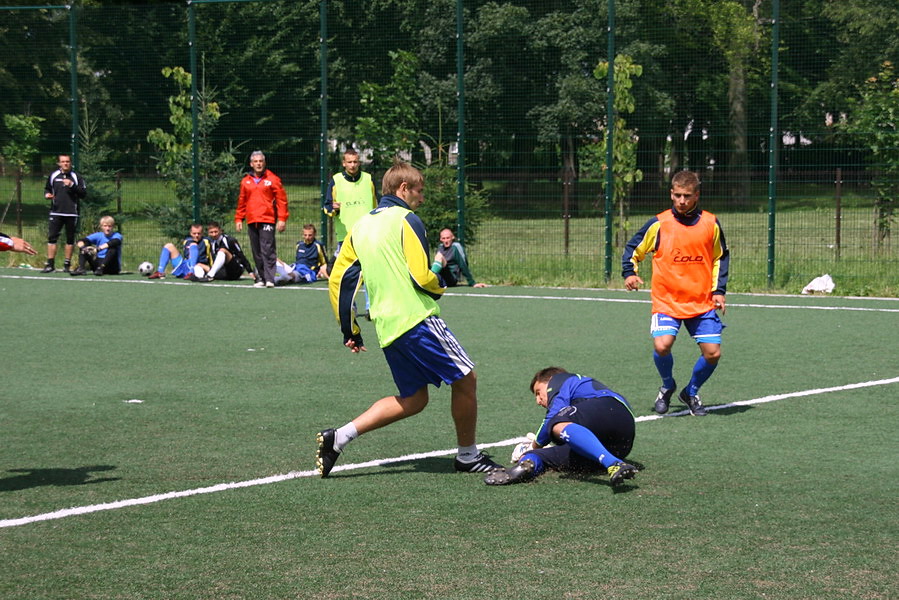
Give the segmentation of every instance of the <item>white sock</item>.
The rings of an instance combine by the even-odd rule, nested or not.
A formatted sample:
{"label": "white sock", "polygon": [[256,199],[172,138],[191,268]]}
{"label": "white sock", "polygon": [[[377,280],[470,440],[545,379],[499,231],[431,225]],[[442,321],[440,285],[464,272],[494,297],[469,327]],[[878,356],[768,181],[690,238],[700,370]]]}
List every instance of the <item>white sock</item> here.
{"label": "white sock", "polygon": [[210,279],[214,278],[215,274],[219,271],[224,264],[225,264],[226,256],[224,252],[218,252],[215,258],[212,266],[207,275]]}
{"label": "white sock", "polygon": [[479,453],[476,443],[475,445],[467,446],[466,447],[460,446],[458,448],[457,458],[459,461],[464,463],[473,462]]}
{"label": "white sock", "polygon": [[351,422],[335,430],[335,449],[342,451],[346,444],[358,437],[356,426]]}

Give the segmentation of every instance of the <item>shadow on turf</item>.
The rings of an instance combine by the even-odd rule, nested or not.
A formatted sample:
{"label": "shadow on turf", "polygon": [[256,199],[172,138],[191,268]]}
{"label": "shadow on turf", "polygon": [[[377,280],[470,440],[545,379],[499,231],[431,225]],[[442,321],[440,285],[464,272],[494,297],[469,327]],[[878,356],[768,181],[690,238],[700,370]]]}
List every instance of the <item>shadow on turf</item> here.
{"label": "shadow on turf", "polygon": [[[343,473],[336,473],[328,478],[366,477],[390,472],[397,473],[399,468],[406,473],[422,473],[455,474],[452,458],[433,457],[386,464],[381,466],[381,470],[373,471],[367,469],[363,472]],[[625,493],[638,489],[638,485],[629,482],[612,487],[607,477],[596,473],[561,472],[558,478],[562,480],[573,480],[611,487],[614,493]],[[637,461],[628,459],[627,462],[637,467],[640,472],[645,470],[645,465]],[[477,474],[483,479],[484,474]]]}
{"label": "shadow on turf", "polygon": [[92,473],[113,470],[117,467],[110,465],[97,465],[77,468],[54,468],[36,469],[24,468],[7,470],[11,473],[20,473],[22,474],[0,479],[0,492],[4,492],[21,490],[44,486],[68,486],[93,484],[119,480],[119,477],[105,477],[94,479]]}

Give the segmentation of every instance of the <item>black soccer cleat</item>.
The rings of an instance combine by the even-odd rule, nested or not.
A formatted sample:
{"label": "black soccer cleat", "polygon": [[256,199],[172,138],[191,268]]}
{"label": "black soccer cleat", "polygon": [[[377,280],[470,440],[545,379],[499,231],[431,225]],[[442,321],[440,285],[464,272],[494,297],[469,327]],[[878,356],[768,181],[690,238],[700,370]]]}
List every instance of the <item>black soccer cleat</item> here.
{"label": "black soccer cleat", "polygon": [[607,472],[609,475],[611,485],[615,486],[620,484],[626,479],[631,479],[636,475],[637,471],[636,467],[627,463],[619,461],[607,468]]}
{"label": "black soccer cleat", "polygon": [[485,473],[502,468],[500,465],[491,460],[489,456],[480,451],[473,461],[469,462],[461,462],[457,457],[454,461],[454,467],[457,472]]}
{"label": "black soccer cleat", "polygon": [[322,478],[327,477],[339,457],[340,453],[335,447],[335,442],[336,430],[332,428],[319,432],[316,436],[318,447],[316,454],[316,467]]}
{"label": "black soccer cleat", "polygon": [[510,469],[501,468],[491,471],[484,479],[485,484],[490,485],[507,485],[530,481],[535,477],[535,465],[533,461],[529,459],[524,459]]}
{"label": "black soccer cleat", "polygon": [[653,411],[659,414],[665,414],[669,409],[670,401],[672,396],[676,389],[675,387],[668,389],[660,386],[657,397],[655,401]]}
{"label": "black soccer cleat", "polygon": [[699,395],[688,395],[685,389],[680,392],[679,399],[680,401],[687,405],[691,414],[695,416],[704,416],[708,414],[707,410],[702,404]]}
{"label": "black soccer cleat", "polygon": [[56,271],[55,266],[51,264],[48,264],[39,272],[44,273],[52,273]]}
{"label": "black soccer cleat", "polygon": [[69,270],[69,275],[72,276],[81,276],[86,274],[86,273],[85,269],[79,267],[75,269],[70,271]]}

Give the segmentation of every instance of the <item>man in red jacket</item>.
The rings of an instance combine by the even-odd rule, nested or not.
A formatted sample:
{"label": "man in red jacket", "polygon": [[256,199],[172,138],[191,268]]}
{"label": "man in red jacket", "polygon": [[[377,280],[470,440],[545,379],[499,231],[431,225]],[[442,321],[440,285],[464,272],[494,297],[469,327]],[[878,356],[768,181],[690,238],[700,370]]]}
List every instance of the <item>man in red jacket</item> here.
{"label": "man in red jacket", "polygon": [[284,232],[289,214],[286,192],[279,177],[267,169],[265,155],[257,150],[250,155],[249,162],[252,171],[246,175],[241,182],[237,208],[235,215],[235,229],[241,233],[244,219],[248,225],[248,234],[256,268],[257,280],[254,287],[275,287],[275,281],[277,256],[276,252],[275,231]]}

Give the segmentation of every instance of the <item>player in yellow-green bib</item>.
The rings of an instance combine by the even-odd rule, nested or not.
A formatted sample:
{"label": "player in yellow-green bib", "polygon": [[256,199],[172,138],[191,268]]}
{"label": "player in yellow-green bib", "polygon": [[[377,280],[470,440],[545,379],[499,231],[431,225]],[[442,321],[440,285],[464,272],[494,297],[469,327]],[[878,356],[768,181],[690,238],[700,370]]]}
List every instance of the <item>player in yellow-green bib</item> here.
{"label": "player in yellow-green bib", "polygon": [[[350,148],[343,153],[342,166],[343,170],[332,177],[327,188],[323,205],[323,210],[333,221],[335,247],[334,258],[338,255],[347,234],[359,219],[376,208],[378,201],[371,175],[361,170],[361,160],[357,150]],[[370,317],[369,313],[370,299],[367,289],[364,289],[366,302],[366,316]]]}
{"label": "player in yellow-green bib", "polygon": [[342,427],[318,432],[316,464],[322,477],[327,476],[346,445],[358,436],[418,413],[429,403],[428,385],[450,384],[451,388],[451,409],[459,448],[453,467],[462,472],[487,472],[500,467],[476,447],[477,397],[474,364],[440,316],[437,301],[445,290],[444,282],[431,271],[425,226],[413,211],[424,203],[424,179],[419,171],[407,163],[396,162],[383,177],[382,197],[376,209],[358,220],[344,241],[329,279],[330,300],[343,334],[344,345],[355,353],[366,351],[355,315],[354,298],[364,280],[371,298],[370,314],[380,343],[398,389],[398,394],[379,399],[360,415]]}

